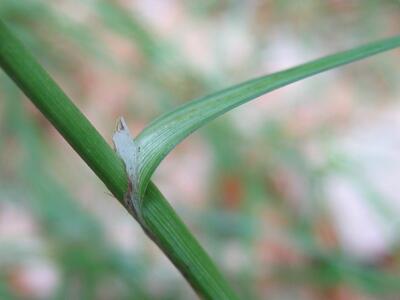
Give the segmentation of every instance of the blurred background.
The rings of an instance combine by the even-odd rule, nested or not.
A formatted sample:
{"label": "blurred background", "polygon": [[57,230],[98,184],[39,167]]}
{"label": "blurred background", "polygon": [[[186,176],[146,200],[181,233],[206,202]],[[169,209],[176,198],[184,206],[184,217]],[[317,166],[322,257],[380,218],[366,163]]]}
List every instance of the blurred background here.
{"label": "blurred background", "polygon": [[[189,137],[168,156],[152,178],[244,299],[400,299],[400,260],[399,237],[400,196],[398,190],[400,175],[400,51],[395,50],[300,82],[263,96],[221,117]],[[399,33],[400,25],[400,2],[396,0],[257,1],[211,0],[196,1],[158,0],[135,1],[69,0],[1,0],[0,15],[110,143],[117,118],[123,115],[136,135],[154,117],[189,100],[254,77],[279,70],[331,53]],[[177,271],[71,148],[4,74],[0,71],[0,299],[196,299],[195,295]]]}

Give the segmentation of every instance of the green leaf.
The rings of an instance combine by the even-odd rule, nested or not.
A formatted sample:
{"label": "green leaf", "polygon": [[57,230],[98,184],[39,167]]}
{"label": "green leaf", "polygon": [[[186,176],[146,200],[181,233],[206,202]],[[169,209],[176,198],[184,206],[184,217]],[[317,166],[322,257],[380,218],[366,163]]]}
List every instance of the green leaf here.
{"label": "green leaf", "polygon": [[148,125],[137,137],[135,141],[137,152],[137,164],[135,177],[137,181],[138,197],[142,199],[148,183],[155,170],[168,153],[187,136],[202,126],[224,113],[261,95],[299,80],[378,53],[395,48],[400,46],[400,36],[397,36],[328,56],[282,71],[250,80],[202,98],[196,99],[185,104],[168,113],[161,116]]}

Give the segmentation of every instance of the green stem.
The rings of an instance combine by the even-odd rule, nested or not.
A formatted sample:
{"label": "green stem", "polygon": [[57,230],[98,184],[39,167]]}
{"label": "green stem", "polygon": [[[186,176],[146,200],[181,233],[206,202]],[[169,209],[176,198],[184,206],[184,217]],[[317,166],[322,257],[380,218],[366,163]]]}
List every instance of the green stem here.
{"label": "green stem", "polygon": [[[122,161],[116,155],[112,149],[87,119],[58,86],[47,73],[6,27],[1,21],[0,24],[0,65],[34,104],[54,126],[72,147],[103,182],[118,200],[123,204],[123,197],[127,189],[127,179]],[[170,259],[200,296],[205,299],[238,299],[235,294],[209,257],[176,214],[172,208],[152,182],[146,192],[143,210],[143,215],[148,225],[147,233]]]}

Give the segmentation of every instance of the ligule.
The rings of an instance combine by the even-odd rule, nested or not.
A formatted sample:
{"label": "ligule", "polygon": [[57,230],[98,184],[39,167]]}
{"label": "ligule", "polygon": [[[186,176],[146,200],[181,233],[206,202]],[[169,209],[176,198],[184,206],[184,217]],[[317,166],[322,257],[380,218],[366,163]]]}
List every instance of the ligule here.
{"label": "ligule", "polygon": [[141,207],[142,197],[139,192],[139,176],[138,172],[139,154],[139,149],[124,119],[122,117],[118,120],[115,132],[112,138],[115,150],[118,155],[121,159],[123,161],[128,179],[128,189],[124,197],[125,204],[129,211],[137,220],[144,227],[144,221],[142,215],[142,209]]}

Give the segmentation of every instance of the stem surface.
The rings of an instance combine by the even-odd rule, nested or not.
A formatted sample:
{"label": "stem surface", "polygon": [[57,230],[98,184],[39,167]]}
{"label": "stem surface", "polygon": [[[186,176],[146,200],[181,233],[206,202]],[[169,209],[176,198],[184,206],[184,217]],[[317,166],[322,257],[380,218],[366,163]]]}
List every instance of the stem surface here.
{"label": "stem surface", "polygon": [[[52,124],[79,155],[103,182],[116,198],[124,205],[123,198],[127,190],[127,178],[124,166],[111,147],[42,67],[36,61],[4,24],[0,20],[0,65],[24,93]],[[239,299],[207,254],[192,235],[154,184],[150,183],[145,195],[145,199],[143,207],[143,216],[148,226],[146,232],[149,236],[169,258],[172,262],[183,275],[199,296],[205,299]]]}

